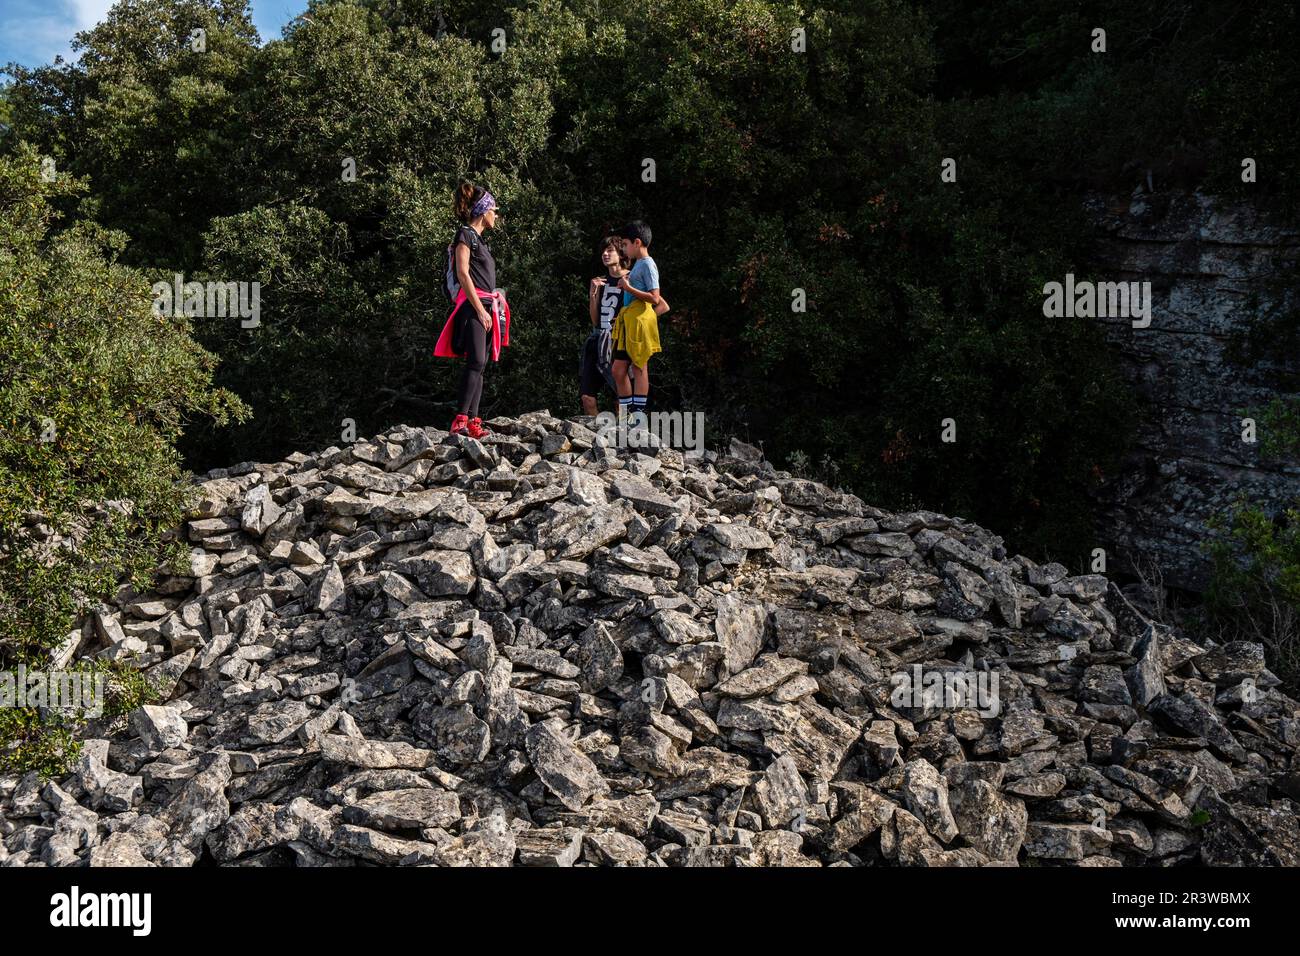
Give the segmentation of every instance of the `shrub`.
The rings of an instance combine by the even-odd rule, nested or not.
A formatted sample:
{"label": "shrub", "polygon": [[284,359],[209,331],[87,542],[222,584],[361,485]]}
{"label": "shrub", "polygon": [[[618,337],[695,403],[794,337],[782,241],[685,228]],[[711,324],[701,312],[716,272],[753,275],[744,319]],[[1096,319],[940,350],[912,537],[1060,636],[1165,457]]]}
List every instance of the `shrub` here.
{"label": "shrub", "polygon": [[1300,501],[1274,519],[1259,507],[1240,504],[1217,524],[1221,535],[1206,545],[1213,562],[1213,576],[1206,598],[1207,623],[1219,629],[1221,638],[1257,641],[1265,646],[1270,665],[1292,690],[1300,686]]}

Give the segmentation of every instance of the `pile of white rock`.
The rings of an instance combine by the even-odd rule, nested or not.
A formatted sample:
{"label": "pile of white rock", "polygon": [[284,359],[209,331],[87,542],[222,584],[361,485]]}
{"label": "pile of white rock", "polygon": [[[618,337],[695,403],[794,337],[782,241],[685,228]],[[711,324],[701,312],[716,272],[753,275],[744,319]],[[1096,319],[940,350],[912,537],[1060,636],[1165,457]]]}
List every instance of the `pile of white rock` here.
{"label": "pile of white rock", "polygon": [[1300,864],[1299,705],[1281,692],[1257,644],[1206,645],[1145,619],[1106,578],[1006,554],[1001,539],[974,524],[930,512],[886,513],[845,494],[774,469],[755,448],[733,441],[727,454],[619,448],[588,419],[561,420],[543,412],[489,422],[495,433],[483,442],[414,426],[275,464],[244,464],[205,475],[183,534],[194,549],[190,575],[161,577],[149,594],[124,590],[87,620],[68,653],[131,662],[151,680],[156,701],[124,717],[97,721],[69,777],[0,777],[4,865],[672,865],[676,866]]}

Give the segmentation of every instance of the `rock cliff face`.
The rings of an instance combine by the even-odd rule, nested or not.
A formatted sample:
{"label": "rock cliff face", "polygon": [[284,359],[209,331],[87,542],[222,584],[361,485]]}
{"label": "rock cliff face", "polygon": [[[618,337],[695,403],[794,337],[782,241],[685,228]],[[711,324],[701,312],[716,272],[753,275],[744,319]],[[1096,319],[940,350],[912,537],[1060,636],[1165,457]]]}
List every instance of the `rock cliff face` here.
{"label": "rock cliff face", "polygon": [[46,784],[33,776],[0,780],[6,865],[733,865],[1300,864],[1299,707],[1279,691],[1257,645],[1202,646],[1144,620],[1104,578],[1007,555],[998,536],[959,519],[923,511],[896,515],[774,469],[747,445],[693,459],[666,448],[647,454],[610,447],[582,421],[537,414],[489,423],[497,434],[482,442],[409,426],[340,449],[208,474],[184,533],[194,548],[190,575],[164,578],[150,594],[124,592],[87,623],[78,653],[134,661],[157,686],[157,702],[96,728],[72,775]]}
{"label": "rock cliff face", "polygon": [[1102,233],[1095,246],[1096,275],[1107,280],[1151,281],[1154,300],[1150,328],[1133,328],[1128,318],[1099,319],[1139,394],[1137,445],[1129,462],[1104,493],[1103,544],[1126,563],[1141,555],[1163,567],[1167,584],[1197,591],[1204,586],[1208,566],[1199,546],[1207,534],[1207,519],[1228,509],[1238,495],[1276,510],[1300,496],[1300,462],[1261,459],[1258,446],[1242,442],[1242,414],[1275,398],[1279,380],[1300,381],[1300,356],[1276,349],[1251,367],[1229,361],[1228,351],[1233,335],[1245,332],[1256,317],[1297,302],[1282,283],[1296,283],[1300,253],[1300,227],[1278,223],[1249,204],[1217,200],[1199,194],[1159,193],[1117,203],[1094,199],[1089,205]]}

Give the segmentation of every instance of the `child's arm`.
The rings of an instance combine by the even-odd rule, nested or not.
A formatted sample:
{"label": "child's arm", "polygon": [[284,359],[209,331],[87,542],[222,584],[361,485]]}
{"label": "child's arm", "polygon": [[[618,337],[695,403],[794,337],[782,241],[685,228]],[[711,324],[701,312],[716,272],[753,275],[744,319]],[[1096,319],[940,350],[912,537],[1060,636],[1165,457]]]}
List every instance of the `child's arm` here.
{"label": "child's arm", "polygon": [[601,290],[605,283],[603,279],[599,278],[593,278],[590,283],[589,304],[589,312],[591,324],[594,329],[598,323],[598,310]]}
{"label": "child's arm", "polygon": [[660,291],[658,287],[648,291],[642,291],[631,286],[626,275],[620,279],[619,286],[640,301],[648,302],[656,306],[661,302]]}

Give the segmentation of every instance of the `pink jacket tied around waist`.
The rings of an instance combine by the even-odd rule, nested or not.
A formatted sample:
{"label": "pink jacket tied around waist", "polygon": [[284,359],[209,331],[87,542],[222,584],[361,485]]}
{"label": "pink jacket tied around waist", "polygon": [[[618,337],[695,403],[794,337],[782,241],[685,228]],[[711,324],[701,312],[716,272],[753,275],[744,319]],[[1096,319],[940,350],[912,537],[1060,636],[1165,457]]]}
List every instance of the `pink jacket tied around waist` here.
{"label": "pink jacket tied around waist", "polygon": [[[493,361],[498,361],[501,349],[509,345],[510,309],[504,293],[499,291],[487,292],[475,288],[475,292],[482,300],[490,300],[492,305],[491,356]],[[437,342],[434,353],[436,357],[463,357],[462,353],[455,352],[452,347],[454,314],[468,298],[463,287],[458,290],[457,297]],[[476,317],[469,317],[469,321],[478,321]]]}

